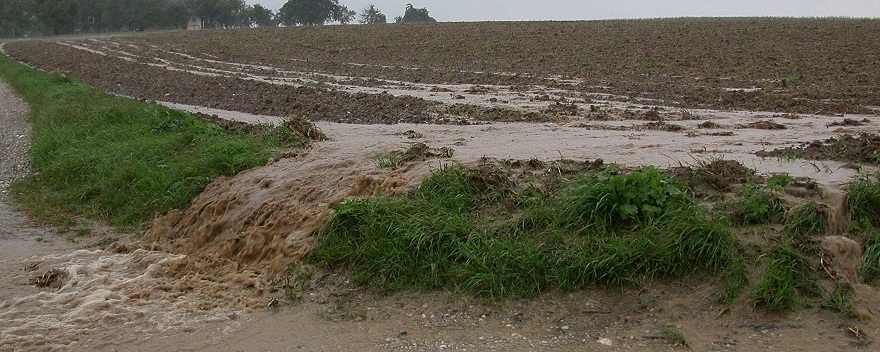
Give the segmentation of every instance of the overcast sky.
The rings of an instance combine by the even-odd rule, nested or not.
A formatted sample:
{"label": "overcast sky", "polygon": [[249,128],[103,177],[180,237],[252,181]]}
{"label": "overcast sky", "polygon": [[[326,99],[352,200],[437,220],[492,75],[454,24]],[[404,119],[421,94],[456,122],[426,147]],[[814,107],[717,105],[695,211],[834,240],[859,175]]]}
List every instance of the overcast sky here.
{"label": "overcast sky", "polygon": [[[341,4],[359,12],[369,4],[374,4],[385,14],[391,23],[396,16],[402,16],[407,3],[411,3],[417,8],[427,8],[431,16],[441,22],[475,21],[563,20],[576,20],[675,17],[750,17],[773,16],[802,17],[863,17],[880,18],[880,0],[840,0],[834,1],[800,0],[610,0],[436,0],[340,0]],[[288,0],[245,0],[251,5],[259,3],[273,11],[279,8]]]}

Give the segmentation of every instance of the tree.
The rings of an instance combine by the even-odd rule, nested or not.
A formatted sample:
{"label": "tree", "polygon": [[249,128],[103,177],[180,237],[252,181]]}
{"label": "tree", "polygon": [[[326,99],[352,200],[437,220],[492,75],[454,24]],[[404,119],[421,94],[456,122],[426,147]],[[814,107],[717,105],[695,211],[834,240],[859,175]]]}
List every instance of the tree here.
{"label": "tree", "polygon": [[[175,28],[185,28],[186,22],[193,12],[195,0],[0,0],[0,36],[15,36],[45,34],[61,34],[80,30],[89,32],[102,31],[135,30]],[[217,3],[225,2],[226,9],[233,7],[237,4],[243,4],[243,0],[212,0]]]}
{"label": "tree", "polygon": [[39,23],[34,15],[36,5],[34,0],[8,0],[6,1],[0,1],[0,36],[5,37],[20,37],[32,34],[39,30]]}
{"label": "tree", "polygon": [[191,11],[202,20],[206,28],[228,28],[235,27],[240,17],[240,13],[244,10],[245,6],[244,0],[191,0],[190,5]]}
{"label": "tree", "polygon": [[60,34],[73,32],[75,16],[77,9],[77,4],[76,0],[36,0],[35,16],[41,22],[50,30],[50,34]]}
{"label": "tree", "polygon": [[279,9],[278,18],[281,23],[288,26],[295,25],[322,25],[328,22],[336,21],[344,24],[350,22],[356,14],[354,11],[350,11],[347,7],[339,4],[339,0],[289,0]]}
{"label": "tree", "polygon": [[258,3],[251,8],[250,13],[250,19],[252,24],[258,27],[273,27],[276,25],[275,20],[275,16],[271,10],[265,8]]}
{"label": "tree", "polygon": [[163,28],[186,29],[188,21],[191,15],[186,6],[185,1],[181,0],[168,0],[168,3],[165,8],[159,28]]}
{"label": "tree", "polygon": [[123,19],[126,29],[142,31],[148,29],[161,28],[167,6],[167,0],[127,0],[124,10]]}
{"label": "tree", "polygon": [[434,18],[430,17],[427,8],[422,8],[418,9],[414,8],[412,4],[407,4],[405,13],[403,17],[397,23],[430,23],[437,22]]}
{"label": "tree", "polygon": [[86,5],[91,0],[80,0],[80,9],[78,22],[82,28],[97,29],[103,31],[160,29],[169,28],[185,28],[185,24],[194,9],[193,1],[186,2],[182,0],[103,0],[91,1],[92,5]]}
{"label": "tree", "polygon": [[357,14],[354,10],[349,10],[346,6],[337,4],[332,11],[331,20],[343,24],[347,24],[353,21]]}
{"label": "tree", "polygon": [[246,6],[244,0],[219,0],[219,15],[217,18],[217,26],[224,28],[231,28],[241,26],[240,19],[241,18]]}
{"label": "tree", "polygon": [[76,23],[79,28],[85,31],[94,32],[97,28],[100,21],[101,12],[99,0],[79,0],[76,16]]}
{"label": "tree", "polygon": [[386,15],[383,14],[372,4],[365,8],[362,12],[360,16],[360,23],[367,24],[382,24],[387,23]]}

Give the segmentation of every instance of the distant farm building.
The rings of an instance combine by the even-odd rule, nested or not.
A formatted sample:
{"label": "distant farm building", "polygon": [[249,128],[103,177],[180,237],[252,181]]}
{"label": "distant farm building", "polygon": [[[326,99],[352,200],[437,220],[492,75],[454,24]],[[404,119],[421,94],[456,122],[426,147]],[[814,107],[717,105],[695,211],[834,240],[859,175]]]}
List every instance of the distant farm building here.
{"label": "distant farm building", "polygon": [[187,26],[187,30],[199,30],[203,29],[203,23],[200,17],[190,17]]}

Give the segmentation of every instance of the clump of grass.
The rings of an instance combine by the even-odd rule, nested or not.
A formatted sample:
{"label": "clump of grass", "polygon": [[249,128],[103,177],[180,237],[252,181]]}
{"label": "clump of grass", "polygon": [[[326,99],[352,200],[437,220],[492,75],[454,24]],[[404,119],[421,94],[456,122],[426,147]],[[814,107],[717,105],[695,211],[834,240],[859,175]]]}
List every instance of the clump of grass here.
{"label": "clump of grass", "polygon": [[379,287],[389,290],[399,289],[406,286],[427,287],[442,287],[458,267],[454,265],[460,254],[465,253],[478,241],[474,218],[470,213],[482,197],[483,190],[472,180],[471,175],[464,166],[456,165],[435,173],[407,198],[378,198],[345,201],[335,206],[336,216],[322,235],[322,242],[312,254],[312,258],[329,264],[346,263],[356,267],[355,279],[361,282],[370,281]]}
{"label": "clump of grass", "polygon": [[377,164],[380,168],[385,168],[394,170],[398,168],[403,165],[405,161],[403,159],[399,154],[395,153],[377,153],[375,157]]}
{"label": "clump of grass", "polygon": [[268,162],[286,143],[276,138],[259,138],[246,134],[227,135],[219,126],[198,120],[183,112],[107,94],[91,87],[74,83],[61,76],[37,71],[0,57],[0,73],[23,97],[31,106],[33,127],[32,160],[34,176],[14,185],[13,190],[17,200],[31,210],[51,219],[61,213],[73,213],[104,220],[120,226],[135,226],[171,209],[183,207],[215,177],[233,174]]}
{"label": "clump of grass", "polygon": [[784,311],[793,309],[801,303],[800,297],[805,294],[816,292],[817,283],[812,267],[808,259],[798,251],[788,246],[782,246],[770,253],[766,261],[766,268],[762,275],[761,280],[753,287],[750,298],[770,311]]}
{"label": "clump of grass", "polygon": [[820,235],[824,233],[827,227],[827,220],[822,206],[816,203],[805,203],[797,207],[790,210],[786,217],[784,228],[785,232],[792,236],[796,239],[803,240],[807,239],[811,235]]}
{"label": "clump of grass", "polygon": [[[407,287],[428,288],[445,288],[496,297],[533,295],[551,286],[572,289],[598,284],[617,286],[636,283],[653,277],[685,275],[698,271],[718,272],[731,259],[732,237],[727,229],[708,218],[676,182],[652,167],[622,175],[612,173],[581,175],[555,192],[515,195],[504,176],[487,168],[471,170],[458,165],[436,172],[407,197],[351,200],[335,205],[336,216],[319,236],[319,243],[310,258],[326,265],[350,266],[357,281],[391,291]],[[594,211],[598,207],[606,212]]]}
{"label": "clump of grass", "polygon": [[841,313],[844,317],[851,318],[856,318],[856,311],[853,299],[852,298],[852,294],[843,284],[838,284],[832,292],[828,296],[822,304],[822,307],[833,309]]}
{"label": "clump of grass", "polygon": [[852,182],[850,182],[847,189],[848,193],[846,205],[847,211],[851,214],[853,221],[861,226],[880,227],[880,173],[872,175],[863,175]]}
{"label": "clump of grass", "polygon": [[572,186],[562,191],[556,207],[561,212],[556,212],[555,222],[570,230],[579,231],[607,231],[613,228],[625,227],[645,223],[668,216],[674,216],[673,212],[689,209],[692,205],[692,200],[678,183],[655,168],[647,168],[624,176],[606,174],[590,175],[574,182]]}
{"label": "clump of grass", "polygon": [[852,220],[849,231],[864,238],[864,263],[861,269],[861,274],[865,282],[876,284],[880,278],[880,173],[874,174],[865,174],[850,182],[847,188],[848,193],[846,203],[847,210]]}
{"label": "clump of grass", "polygon": [[774,190],[780,191],[786,186],[796,181],[791,175],[787,173],[777,173],[779,174],[774,174],[769,177],[766,182],[767,187]]}
{"label": "clump of grass", "polygon": [[684,336],[681,332],[679,328],[672,324],[665,324],[661,329],[661,333],[664,338],[670,343],[674,345],[687,346],[688,344]]}
{"label": "clump of grass", "polygon": [[729,265],[725,267],[721,275],[724,283],[724,289],[719,298],[720,303],[725,304],[729,304],[733,303],[743,290],[743,288],[747,287],[749,282],[748,277],[748,269],[741,255],[738,251],[737,254],[732,259]]}
{"label": "clump of grass", "polygon": [[742,225],[747,225],[766,224],[774,221],[783,214],[784,210],[781,199],[777,193],[763,185],[752,183],[746,183],[738,191],[736,196],[726,205],[731,214],[731,219],[735,224]]}
{"label": "clump of grass", "polygon": [[756,177],[756,173],[754,169],[747,168],[737,161],[720,159],[712,159],[708,160],[696,160],[696,164],[693,169],[693,182],[704,183],[717,190],[725,191],[729,189],[731,185],[748,183],[754,181]]}
{"label": "clump of grass", "polygon": [[880,229],[872,228],[864,232],[865,241],[864,248],[864,262],[861,269],[861,274],[864,281],[870,283],[876,284],[880,276]]}

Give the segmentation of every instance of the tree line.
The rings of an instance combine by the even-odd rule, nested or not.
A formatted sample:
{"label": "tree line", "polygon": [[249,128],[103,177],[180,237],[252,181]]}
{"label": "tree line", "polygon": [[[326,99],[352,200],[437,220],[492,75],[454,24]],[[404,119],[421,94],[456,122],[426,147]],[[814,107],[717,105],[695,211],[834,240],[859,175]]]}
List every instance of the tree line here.
{"label": "tree line", "polygon": [[[359,13],[339,3],[339,0],[289,0],[276,12],[266,8],[259,4],[249,5],[243,0],[3,0],[0,4],[0,36],[8,38],[15,37],[85,33],[174,29],[185,29],[190,19],[199,19],[202,28],[241,28],[310,25],[321,25],[329,23],[347,24],[356,21],[365,24],[388,23],[386,15],[373,5],[369,5]],[[404,15],[395,18],[395,23],[436,22],[425,8],[416,8],[407,3]]]}

